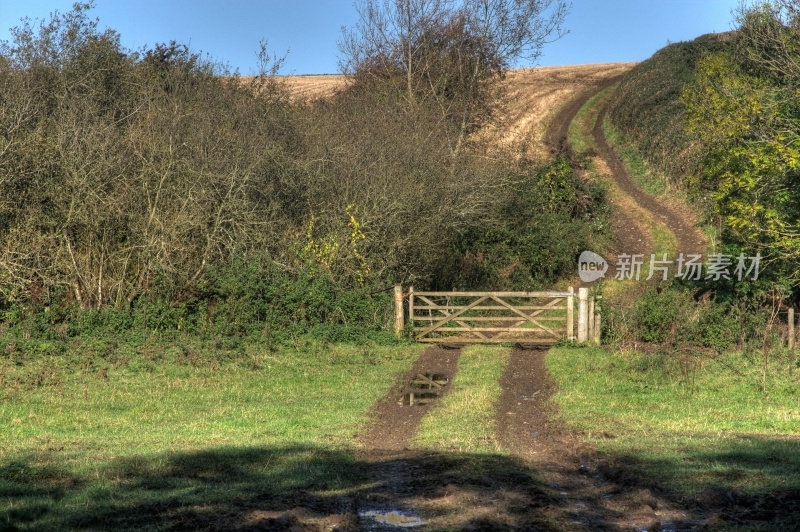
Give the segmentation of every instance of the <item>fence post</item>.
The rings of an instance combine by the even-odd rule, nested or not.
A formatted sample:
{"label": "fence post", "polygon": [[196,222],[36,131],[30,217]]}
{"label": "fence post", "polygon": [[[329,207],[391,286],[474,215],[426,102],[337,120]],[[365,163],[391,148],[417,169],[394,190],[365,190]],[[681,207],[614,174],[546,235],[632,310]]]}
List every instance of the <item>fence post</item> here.
{"label": "fence post", "polygon": [[580,287],[578,290],[579,303],[578,310],[578,329],[577,340],[579,343],[583,343],[587,341],[587,337],[588,327],[587,328],[588,308],[587,302],[588,294],[588,289],[584,287]]}
{"label": "fence post", "polygon": [[402,334],[404,327],[403,298],[402,285],[397,284],[394,288],[395,323],[395,333],[399,338]]}
{"label": "fence post", "polygon": [[568,291],[570,295],[567,298],[567,321],[566,325],[567,333],[567,339],[571,341],[575,340],[574,321],[574,289],[572,286],[568,286]]}
{"label": "fence post", "polygon": [[787,334],[788,342],[788,349],[794,349],[795,343],[795,314],[794,307],[790,306],[788,310],[788,320],[787,318],[788,326],[788,336]]}

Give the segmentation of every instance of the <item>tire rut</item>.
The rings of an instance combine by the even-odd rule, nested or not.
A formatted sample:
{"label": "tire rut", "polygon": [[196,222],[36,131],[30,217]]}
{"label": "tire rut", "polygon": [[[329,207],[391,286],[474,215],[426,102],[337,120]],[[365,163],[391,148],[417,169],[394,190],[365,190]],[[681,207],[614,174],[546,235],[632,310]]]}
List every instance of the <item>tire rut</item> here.
{"label": "tire rut", "polygon": [[[679,253],[701,253],[705,248],[705,240],[700,232],[673,209],[661,203],[658,199],[644,191],[631,177],[620,158],[608,142],[605,136],[602,125],[607,112],[607,107],[604,107],[598,115],[592,133],[600,155],[610,168],[612,177],[623,192],[633,199],[638,206],[649,213],[675,236]],[[643,251],[635,248],[632,250],[623,250],[628,253],[639,252]],[[657,252],[651,248],[650,252]],[[620,212],[617,216],[624,215]]]}
{"label": "tire rut", "polygon": [[[435,406],[436,402],[411,406],[397,403],[407,390],[408,383],[418,374],[434,374],[446,376],[451,382],[457,371],[461,348],[449,348],[438,345],[433,345],[425,350],[417,359],[410,370],[405,374],[401,382],[397,384],[379,401],[373,407],[370,416],[371,422],[367,430],[359,438],[363,449],[379,451],[400,451],[408,449],[424,415]],[[446,395],[451,386],[446,386],[439,397]]]}
{"label": "tire rut", "polygon": [[619,75],[597,81],[586,90],[582,92],[560,109],[551,122],[545,136],[545,142],[549,148],[552,155],[556,155],[563,152],[572,153],[568,143],[568,136],[570,125],[579,111],[591,98],[604,89],[613,85],[622,79],[623,75]]}

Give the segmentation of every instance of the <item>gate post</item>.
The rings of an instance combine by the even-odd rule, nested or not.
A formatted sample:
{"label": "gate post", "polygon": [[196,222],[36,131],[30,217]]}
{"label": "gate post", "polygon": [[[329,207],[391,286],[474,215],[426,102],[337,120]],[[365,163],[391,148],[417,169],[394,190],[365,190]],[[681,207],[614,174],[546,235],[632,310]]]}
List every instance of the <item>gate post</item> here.
{"label": "gate post", "polygon": [[795,345],[795,314],[794,307],[790,306],[788,309],[788,320],[787,318],[788,326],[788,332],[787,336],[788,340],[788,349],[793,350]]}
{"label": "gate post", "polygon": [[578,310],[578,326],[577,341],[584,344],[587,340],[588,332],[588,289],[584,287],[580,287],[578,290],[579,303]]}
{"label": "gate post", "polygon": [[595,321],[594,326],[594,336],[593,340],[595,344],[600,345],[601,343],[601,324],[602,326],[601,317],[601,313],[596,311],[594,317]]}
{"label": "gate post", "polygon": [[403,300],[402,285],[397,284],[394,288],[395,323],[395,333],[397,337],[400,337],[404,328]]}
{"label": "gate post", "polygon": [[568,291],[570,295],[567,298],[567,321],[566,325],[567,333],[567,338],[570,342],[575,340],[574,322],[574,289],[572,286],[568,286]]}

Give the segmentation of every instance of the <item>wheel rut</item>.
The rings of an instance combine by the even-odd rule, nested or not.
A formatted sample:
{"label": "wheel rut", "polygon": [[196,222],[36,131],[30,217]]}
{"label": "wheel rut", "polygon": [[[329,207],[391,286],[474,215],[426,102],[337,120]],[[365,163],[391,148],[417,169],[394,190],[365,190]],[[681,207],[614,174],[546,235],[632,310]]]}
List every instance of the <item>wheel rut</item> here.
{"label": "wheel rut", "polygon": [[[675,236],[679,253],[702,253],[706,245],[705,239],[698,229],[691,224],[684,216],[646,192],[633,180],[622,161],[608,142],[603,131],[603,123],[608,110],[605,106],[600,112],[593,127],[592,134],[599,151],[599,155],[608,165],[612,177],[622,191],[633,200],[642,209],[650,213],[657,221],[663,225]],[[623,212],[619,212],[614,215],[618,218],[631,220],[636,217]],[[634,251],[624,251],[631,253],[643,251],[634,248]],[[652,249],[647,252],[658,252]]]}
{"label": "wheel rut", "polygon": [[[456,375],[461,348],[451,348],[438,345],[433,345],[425,350],[417,359],[411,368],[395,386],[377,403],[373,407],[370,416],[371,423],[368,428],[359,438],[362,447],[374,451],[399,451],[408,450],[422,418],[437,402],[430,397],[421,397],[435,392],[437,398],[444,396],[450,388],[447,384]],[[416,387],[415,382],[424,383],[426,380],[434,382],[428,387]],[[410,401],[409,394],[417,394],[416,400]],[[435,384],[438,380],[439,386]]]}
{"label": "wheel rut", "polygon": [[[476,458],[455,453],[436,453],[412,448],[413,436],[433,403],[412,406],[401,399],[409,392],[409,383],[418,375],[455,377],[460,350],[434,346],[425,350],[406,375],[373,407],[370,427],[358,438],[362,448],[361,459],[367,464],[376,486],[359,494],[357,507],[397,508],[421,514],[430,523],[469,523],[477,529],[496,529],[505,522],[512,529],[574,530],[658,528],[664,522],[691,523],[693,518],[645,482],[627,475],[622,467],[603,458],[576,433],[558,420],[558,409],[550,400],[556,388],[545,367],[549,349],[514,348],[501,380],[502,392],[496,407],[495,431],[500,444],[511,452],[508,459],[496,458],[504,467],[480,465],[472,476],[462,477],[462,459],[469,470]],[[601,156],[621,189],[632,198],[638,208],[644,209],[676,235],[681,252],[690,253],[703,248],[703,239],[687,220],[643,191],[634,183],[602,133],[603,109],[592,131]],[[553,118],[544,138],[552,156],[563,152],[573,159],[567,138],[569,127],[579,110],[592,96],[621,79],[617,76],[599,81],[565,105]],[[651,241],[642,229],[627,223],[625,212],[616,212],[616,249],[630,253],[650,252]],[[469,518],[466,503],[488,518]],[[503,469],[511,464],[515,474]]]}

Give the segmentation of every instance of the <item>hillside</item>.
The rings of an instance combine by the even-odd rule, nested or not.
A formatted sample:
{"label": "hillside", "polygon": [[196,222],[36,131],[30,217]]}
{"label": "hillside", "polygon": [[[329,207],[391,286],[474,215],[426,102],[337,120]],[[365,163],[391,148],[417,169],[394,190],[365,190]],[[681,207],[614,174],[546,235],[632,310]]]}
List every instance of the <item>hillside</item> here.
{"label": "hillside", "polygon": [[694,79],[697,62],[706,54],[730,49],[732,45],[732,33],[703,35],[690,42],[673,43],[658,51],[650,58],[635,66],[624,78],[610,100],[608,113],[614,125],[624,132],[649,162],[670,176],[676,178],[696,170],[698,163],[697,157],[686,134],[686,120],[684,107],[680,101],[680,94],[684,87]]}
{"label": "hillside", "polygon": [[[544,138],[548,125],[562,106],[587,89],[631,69],[637,63],[601,63],[594,64],[528,68],[512,70],[507,74],[503,84],[505,98],[492,123],[478,134],[481,139],[510,153],[536,160],[546,156],[548,152]],[[324,74],[320,75],[278,76],[295,97],[310,99],[329,97],[347,86],[344,75]]]}
{"label": "hillside", "polygon": [[294,97],[312,99],[323,97],[329,97],[345,87],[345,76],[337,74],[321,74],[317,75],[303,75],[277,76],[278,80],[286,84]]}

